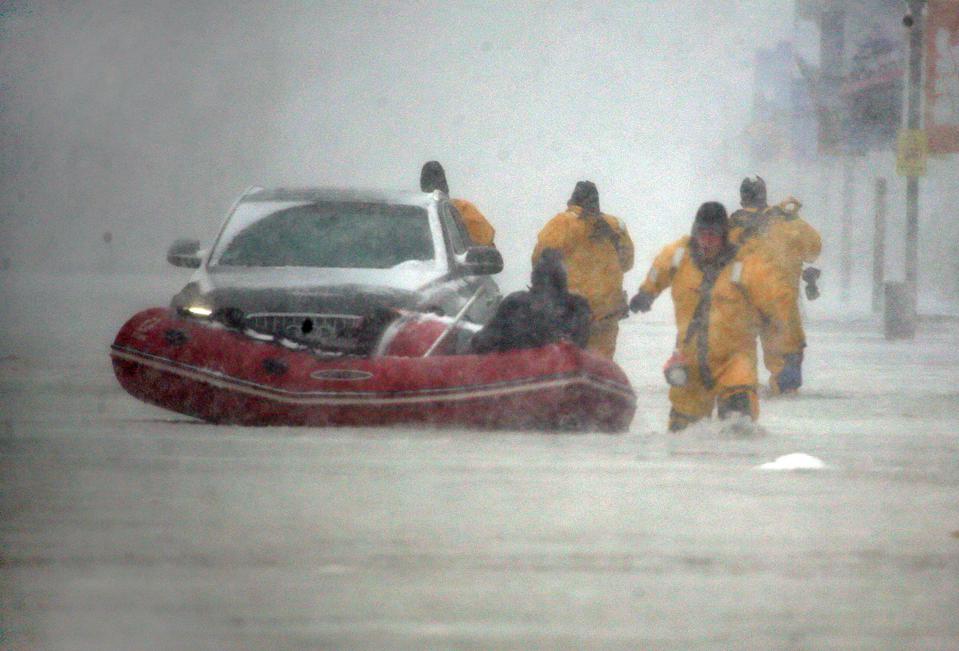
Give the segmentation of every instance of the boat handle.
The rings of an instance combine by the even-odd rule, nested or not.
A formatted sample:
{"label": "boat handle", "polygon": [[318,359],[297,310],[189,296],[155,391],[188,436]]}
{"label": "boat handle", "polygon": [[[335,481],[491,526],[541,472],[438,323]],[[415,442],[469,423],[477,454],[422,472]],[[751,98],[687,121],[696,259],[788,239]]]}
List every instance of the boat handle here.
{"label": "boat handle", "polygon": [[481,294],[486,286],[480,285],[472,296],[464,305],[456,315],[452,321],[437,338],[427,350],[422,357],[429,357],[433,352],[445,339],[450,332],[463,317],[468,310]]}

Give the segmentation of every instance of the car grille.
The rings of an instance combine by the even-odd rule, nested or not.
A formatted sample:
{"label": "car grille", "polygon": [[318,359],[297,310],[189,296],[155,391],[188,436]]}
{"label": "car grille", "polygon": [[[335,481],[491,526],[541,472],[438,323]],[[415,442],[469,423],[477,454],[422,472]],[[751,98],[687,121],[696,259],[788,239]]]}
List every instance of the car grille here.
{"label": "car grille", "polygon": [[246,315],[246,326],[256,331],[284,337],[291,340],[309,345],[348,351],[357,345],[357,337],[363,318],[357,315],[302,313],[252,313]]}

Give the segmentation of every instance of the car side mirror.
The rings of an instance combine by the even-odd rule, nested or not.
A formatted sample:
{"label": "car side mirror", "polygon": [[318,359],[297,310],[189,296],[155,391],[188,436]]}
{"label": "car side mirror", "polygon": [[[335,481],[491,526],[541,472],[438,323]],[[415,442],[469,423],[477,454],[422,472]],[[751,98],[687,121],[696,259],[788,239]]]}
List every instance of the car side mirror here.
{"label": "car side mirror", "polygon": [[193,268],[200,268],[201,260],[198,254],[200,248],[200,244],[199,240],[191,239],[178,239],[169,247],[166,258],[168,262],[173,265],[178,267]]}
{"label": "car side mirror", "polygon": [[502,271],[504,265],[502,257],[500,253],[495,247],[478,246],[468,248],[463,265],[463,267],[467,274],[472,275],[490,275],[498,273]]}

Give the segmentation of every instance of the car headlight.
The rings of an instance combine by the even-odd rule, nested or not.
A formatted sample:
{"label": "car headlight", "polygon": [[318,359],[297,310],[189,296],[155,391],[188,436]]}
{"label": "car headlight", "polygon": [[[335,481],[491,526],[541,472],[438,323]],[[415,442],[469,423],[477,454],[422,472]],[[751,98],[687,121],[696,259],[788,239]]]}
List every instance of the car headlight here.
{"label": "car headlight", "polygon": [[197,282],[191,281],[172,298],[171,305],[178,314],[192,317],[205,319],[210,317],[214,311],[212,301],[205,297],[199,289]]}
{"label": "car headlight", "polygon": [[186,306],[185,311],[193,316],[203,318],[211,316],[213,312],[213,310],[205,305],[199,304],[194,304]]}

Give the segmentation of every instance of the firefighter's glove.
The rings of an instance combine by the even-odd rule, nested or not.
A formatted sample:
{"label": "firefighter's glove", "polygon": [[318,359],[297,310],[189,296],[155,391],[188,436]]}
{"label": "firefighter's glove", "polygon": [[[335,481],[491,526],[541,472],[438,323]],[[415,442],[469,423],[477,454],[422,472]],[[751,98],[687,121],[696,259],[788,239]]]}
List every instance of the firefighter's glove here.
{"label": "firefighter's glove", "polygon": [[780,392],[784,393],[798,390],[802,385],[802,353],[784,355],[785,366],[776,378],[776,383]]}
{"label": "firefighter's glove", "polygon": [[805,294],[808,300],[812,301],[816,299],[820,296],[820,292],[817,283],[821,273],[820,269],[813,267],[806,267],[802,273],[802,277],[805,283]]}
{"label": "firefighter's glove", "polygon": [[648,312],[651,308],[655,297],[641,289],[637,294],[632,297],[629,303],[629,309],[633,312]]}

